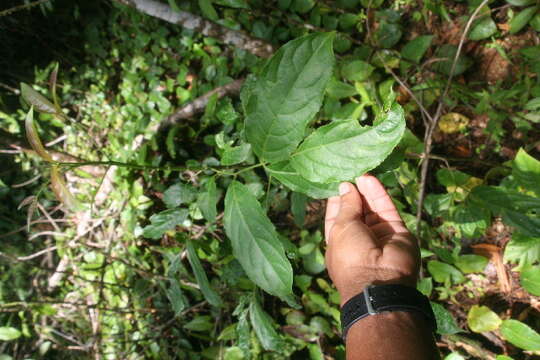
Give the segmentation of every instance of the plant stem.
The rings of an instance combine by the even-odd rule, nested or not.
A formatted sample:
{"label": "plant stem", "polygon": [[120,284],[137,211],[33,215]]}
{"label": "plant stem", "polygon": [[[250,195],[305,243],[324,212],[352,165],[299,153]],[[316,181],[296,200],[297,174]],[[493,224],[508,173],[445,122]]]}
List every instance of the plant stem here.
{"label": "plant stem", "polygon": [[217,173],[223,175],[233,176],[252,169],[263,166],[263,164],[261,163],[245,167],[241,167],[236,173],[229,173],[221,170],[232,170],[238,168],[234,166],[219,166],[213,167],[201,166],[197,167],[183,166],[167,166],[145,165],[131,163],[127,163],[115,161],[82,161],[80,162],[55,162],[52,164],[73,168],[92,165],[103,166],[113,166],[124,167],[133,169],[148,170],[177,171],[185,171],[189,170],[194,171],[200,171],[209,170]]}

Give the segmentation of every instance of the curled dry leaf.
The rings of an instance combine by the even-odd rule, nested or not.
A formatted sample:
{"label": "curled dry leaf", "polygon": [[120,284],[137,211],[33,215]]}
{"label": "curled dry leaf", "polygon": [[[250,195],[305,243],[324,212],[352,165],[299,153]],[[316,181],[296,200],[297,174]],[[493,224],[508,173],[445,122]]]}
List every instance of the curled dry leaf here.
{"label": "curled dry leaf", "polygon": [[33,119],[33,106],[32,106],[26,116],[25,123],[26,136],[32,148],[40,157],[49,162],[53,162],[51,155],[46,151],[38,135],[37,130],[34,124]]}
{"label": "curled dry leaf", "polygon": [[51,183],[52,189],[56,196],[58,200],[62,202],[66,207],[71,210],[75,210],[78,206],[77,201],[68,189],[63,177],[56,165],[51,165]]}

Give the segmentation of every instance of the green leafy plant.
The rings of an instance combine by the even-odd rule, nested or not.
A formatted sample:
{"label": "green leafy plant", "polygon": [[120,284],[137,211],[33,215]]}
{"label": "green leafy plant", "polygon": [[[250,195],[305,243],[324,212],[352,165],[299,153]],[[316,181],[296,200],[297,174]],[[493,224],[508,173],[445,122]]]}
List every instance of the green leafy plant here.
{"label": "green leafy plant", "polygon": [[[268,61],[260,72],[249,78],[242,91],[241,97],[245,115],[245,131],[247,144],[226,150],[222,156],[223,170],[207,168],[227,175],[227,166],[246,161],[251,148],[260,162],[231,173],[234,177],[244,171],[258,167],[266,169],[270,178],[274,177],[292,190],[318,198],[334,195],[337,183],[357,177],[378,166],[389,156],[404,134],[405,122],[403,110],[397,103],[388,103],[380,109],[372,126],[361,125],[353,118],[331,123],[314,129],[308,127],[321,107],[324,94],[333,70],[334,58],[332,47],[333,33],[308,35],[291,41],[278,50]],[[225,201],[224,227],[231,242],[234,255],[252,281],[267,292],[294,304],[292,289],[292,268],[272,223],[250,188],[234,179],[228,186]],[[188,186],[180,183],[169,188],[164,194],[164,202],[170,209],[154,215],[150,219],[151,224],[144,228],[143,235],[155,239],[184,222],[188,214],[186,210],[178,208],[182,203],[191,203],[193,195]],[[34,126],[31,108],[27,118],[27,135],[35,151],[45,160],[52,163],[52,184],[58,198],[71,208],[76,203],[59,176],[58,165],[42,146]],[[61,111],[27,85],[23,84],[23,98],[43,112],[61,115]],[[198,201],[205,217],[214,220],[216,201],[215,179],[210,178],[206,192],[200,195]],[[193,249],[188,247],[189,257],[198,279],[206,283]],[[207,285],[201,286],[210,303],[218,306],[219,301]],[[133,166],[116,162],[103,162],[104,165]]]}

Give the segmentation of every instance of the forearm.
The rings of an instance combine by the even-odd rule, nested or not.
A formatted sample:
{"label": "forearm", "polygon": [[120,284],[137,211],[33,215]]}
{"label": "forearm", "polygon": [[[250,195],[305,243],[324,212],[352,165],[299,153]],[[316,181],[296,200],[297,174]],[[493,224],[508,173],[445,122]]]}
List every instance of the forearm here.
{"label": "forearm", "polygon": [[347,360],[436,360],[440,359],[434,337],[429,328],[427,323],[420,314],[409,312],[397,312],[386,312],[364,318],[355,323],[348,331],[346,343]]}

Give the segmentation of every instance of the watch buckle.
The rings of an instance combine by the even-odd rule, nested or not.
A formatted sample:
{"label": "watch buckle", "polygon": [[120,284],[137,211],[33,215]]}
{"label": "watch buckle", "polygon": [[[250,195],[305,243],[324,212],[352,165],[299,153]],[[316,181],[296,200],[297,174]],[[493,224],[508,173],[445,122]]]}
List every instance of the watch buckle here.
{"label": "watch buckle", "polygon": [[365,287],[363,293],[367,310],[369,315],[374,315],[378,313],[373,306],[372,299],[370,294],[369,291],[373,286],[374,285],[369,285]]}

